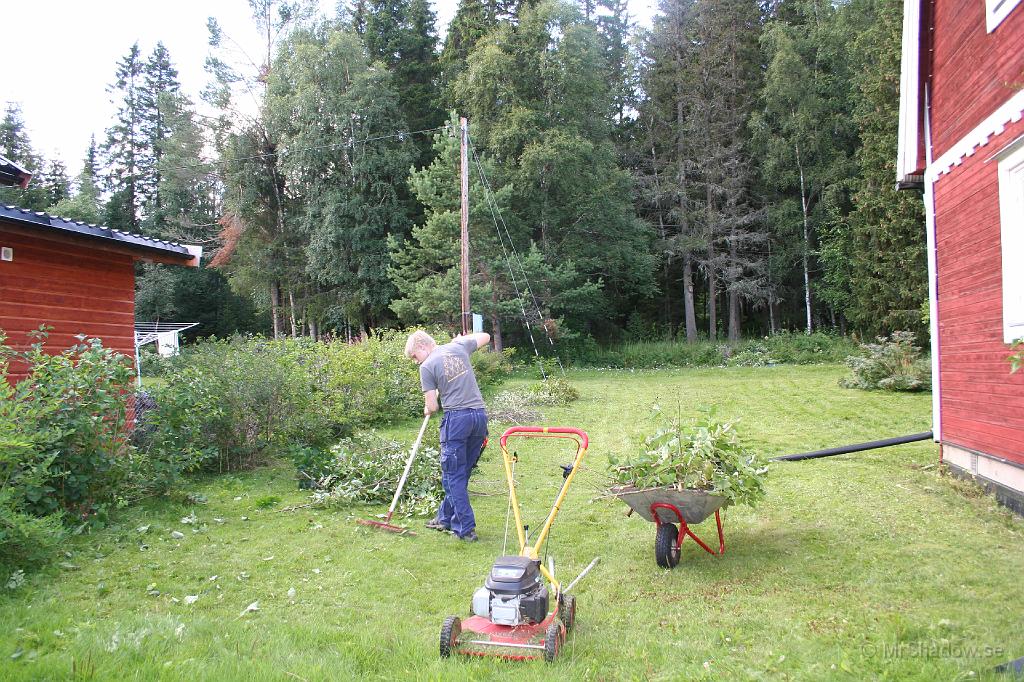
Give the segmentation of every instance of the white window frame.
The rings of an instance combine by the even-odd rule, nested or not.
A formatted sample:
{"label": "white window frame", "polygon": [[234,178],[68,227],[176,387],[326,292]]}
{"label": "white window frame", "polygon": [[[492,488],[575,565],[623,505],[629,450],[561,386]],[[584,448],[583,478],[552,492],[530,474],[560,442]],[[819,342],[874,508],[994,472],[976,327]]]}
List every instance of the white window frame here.
{"label": "white window frame", "polygon": [[986,17],[987,33],[993,32],[996,28],[1022,0],[985,0],[986,10]]}
{"label": "white window frame", "polygon": [[1024,136],[1013,143],[1005,151],[998,154],[999,204],[1000,211],[1003,309],[1003,330],[1004,342],[1008,343],[1019,338],[1024,338]]}

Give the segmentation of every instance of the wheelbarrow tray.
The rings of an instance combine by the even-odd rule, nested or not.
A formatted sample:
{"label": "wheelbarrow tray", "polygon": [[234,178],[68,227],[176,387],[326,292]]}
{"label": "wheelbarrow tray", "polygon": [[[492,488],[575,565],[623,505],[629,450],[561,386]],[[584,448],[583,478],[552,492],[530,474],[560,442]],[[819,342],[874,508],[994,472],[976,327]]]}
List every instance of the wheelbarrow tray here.
{"label": "wheelbarrow tray", "polygon": [[[698,490],[681,489],[671,486],[641,489],[628,485],[611,487],[611,493],[623,501],[635,512],[648,521],[655,521],[651,511],[652,503],[666,503],[676,507],[687,524],[699,524],[728,503],[726,498]],[[656,511],[662,523],[677,523],[678,519],[670,509],[661,508]]]}

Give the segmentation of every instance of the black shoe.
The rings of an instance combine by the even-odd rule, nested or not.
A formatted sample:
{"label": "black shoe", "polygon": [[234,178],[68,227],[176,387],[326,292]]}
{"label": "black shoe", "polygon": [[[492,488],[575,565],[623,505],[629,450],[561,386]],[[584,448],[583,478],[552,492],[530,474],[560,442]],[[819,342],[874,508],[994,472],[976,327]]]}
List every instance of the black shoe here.
{"label": "black shoe", "polygon": [[435,518],[425,523],[425,528],[432,529],[440,531],[449,531],[450,527],[443,524],[442,522]]}
{"label": "black shoe", "polygon": [[459,539],[466,542],[475,542],[479,540],[478,536],[475,531],[471,531],[466,535],[462,536],[458,536]]}

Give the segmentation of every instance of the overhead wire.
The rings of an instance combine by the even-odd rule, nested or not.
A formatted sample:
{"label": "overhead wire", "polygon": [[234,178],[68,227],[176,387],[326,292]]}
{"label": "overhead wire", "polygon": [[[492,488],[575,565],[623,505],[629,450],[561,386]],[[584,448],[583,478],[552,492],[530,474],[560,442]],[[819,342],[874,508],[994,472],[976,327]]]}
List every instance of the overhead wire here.
{"label": "overhead wire", "polygon": [[[500,229],[503,229],[515,261],[519,268],[525,288],[531,299],[540,324],[543,329],[553,352],[555,349],[554,342],[541,310],[537,297],[534,293],[510,232],[493,195],[493,191],[482,164],[470,138],[469,147],[478,170],[495,226],[504,252],[505,248]],[[517,287],[517,295],[520,299],[521,306],[529,335],[534,346],[535,354],[540,357],[533,338],[530,322]],[[559,366],[562,376],[565,377],[565,370],[558,353],[554,351],[554,356]],[[515,287],[515,278],[506,252],[505,257]],[[547,378],[541,361],[541,372],[545,379]],[[498,227],[498,220],[501,224],[501,228]]]}
{"label": "overhead wire", "polygon": [[450,128],[447,124],[442,126],[414,131],[399,131],[394,133],[335,143],[286,149],[280,152],[269,152],[247,156],[230,158],[171,167],[167,170],[191,170],[205,168],[213,168],[239,162],[257,160],[285,156],[302,152],[329,149],[348,148],[372,142],[390,139],[408,137],[421,134],[431,133]]}

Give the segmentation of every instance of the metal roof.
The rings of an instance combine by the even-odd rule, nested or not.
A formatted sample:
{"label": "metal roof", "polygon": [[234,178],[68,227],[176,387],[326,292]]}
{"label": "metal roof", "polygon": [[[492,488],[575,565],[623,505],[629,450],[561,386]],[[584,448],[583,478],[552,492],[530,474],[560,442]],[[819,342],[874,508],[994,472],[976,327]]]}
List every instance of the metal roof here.
{"label": "metal roof", "polygon": [[0,205],[0,220],[7,220],[18,224],[51,232],[79,235],[120,245],[133,250],[181,258],[186,261],[194,257],[198,248],[184,245],[125,232],[106,227],[69,220],[41,212],[34,212],[8,205]]}
{"label": "metal roof", "polygon": [[20,165],[1,155],[0,156],[0,185],[17,186],[22,188],[26,188],[32,176],[32,174]]}

